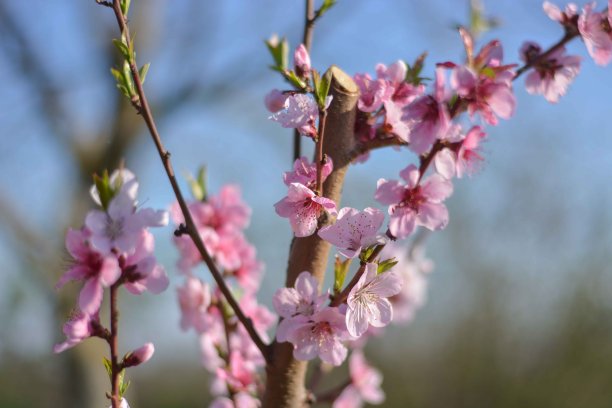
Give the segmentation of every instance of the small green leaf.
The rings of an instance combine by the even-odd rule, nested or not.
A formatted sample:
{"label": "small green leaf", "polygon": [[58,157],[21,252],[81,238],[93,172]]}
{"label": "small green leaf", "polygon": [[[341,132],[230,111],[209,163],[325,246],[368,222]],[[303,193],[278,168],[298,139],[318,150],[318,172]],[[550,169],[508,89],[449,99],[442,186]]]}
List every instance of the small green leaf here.
{"label": "small green leaf", "polygon": [[131,74],[130,66],[128,62],[129,61],[124,61],[123,68],[124,85],[129,91],[129,97],[136,95],[136,93],[134,85]]}
{"label": "small green leaf", "polygon": [[427,56],[427,52],[424,52],[416,59],[412,66],[408,65],[405,81],[415,86],[420,85],[426,78],[420,76],[423,69],[425,60]]}
{"label": "small green leaf", "polygon": [[279,41],[276,36],[271,39],[264,41],[275,63],[274,68],[280,72],[284,72],[288,67],[288,58],[289,46],[287,41],[284,37]]}
{"label": "small green leaf", "polygon": [[494,79],[496,76],[495,70],[493,68],[489,67],[486,67],[481,70],[481,74],[482,74],[492,79]]}
{"label": "small green leaf", "polygon": [[150,65],[150,63],[147,63],[140,68],[139,72],[139,76],[142,84],[144,84],[146,79],[146,76],[148,72]]}
{"label": "small green leaf", "polygon": [[339,256],[336,255],[335,263],[334,268],[334,285],[333,289],[335,295],[339,294],[342,290],[352,259],[350,258],[346,259],[345,261],[341,261]]}
{"label": "small green leaf", "polygon": [[285,70],[284,73],[285,78],[295,87],[298,89],[304,90],[307,88],[307,84],[300,78],[298,77],[294,71]]}
{"label": "small green leaf", "polygon": [[207,188],[206,171],[206,167],[202,166],[199,170],[196,179],[190,174],[187,175],[187,180],[190,187],[191,192],[194,198],[199,201],[206,201],[207,197]]}
{"label": "small green leaf", "polygon": [[121,40],[117,39],[113,39],[112,41],[115,46],[123,57],[127,59],[129,58],[129,49],[127,45]]}
{"label": "small green leaf", "polygon": [[315,15],[315,19],[319,18],[333,6],[336,4],[337,0],[324,0],[324,1],[320,8],[316,11]]}
{"label": "small green leaf", "polygon": [[100,199],[101,204],[104,209],[107,210],[109,204],[115,194],[115,192],[110,184],[109,177],[106,169],[101,177],[96,174],[93,175],[93,180],[98,192]]}
{"label": "small green leaf", "polygon": [[124,395],[128,389],[131,383],[129,380],[126,382],[122,382],[120,385],[119,390],[119,394],[122,399]]}
{"label": "small green leaf", "polygon": [[377,275],[388,271],[394,267],[399,261],[395,260],[395,258],[391,258],[386,260],[385,260],[378,263],[377,271]]}
{"label": "small green leaf", "polygon": [[110,360],[105,357],[103,357],[103,362],[108,375],[112,382],[112,364]]}
{"label": "small green leaf", "polygon": [[365,263],[371,262],[370,258],[375,249],[376,245],[375,245],[362,249],[362,250],[359,256],[360,261],[364,262]]}
{"label": "small green leaf", "polygon": [[332,74],[331,70],[327,70],[321,79],[319,88],[319,92],[320,104],[321,108],[324,108],[331,84],[333,74]]}
{"label": "small green leaf", "polygon": [[131,0],[121,0],[121,4],[120,4],[123,15],[127,18],[129,11],[129,9],[131,4]]}

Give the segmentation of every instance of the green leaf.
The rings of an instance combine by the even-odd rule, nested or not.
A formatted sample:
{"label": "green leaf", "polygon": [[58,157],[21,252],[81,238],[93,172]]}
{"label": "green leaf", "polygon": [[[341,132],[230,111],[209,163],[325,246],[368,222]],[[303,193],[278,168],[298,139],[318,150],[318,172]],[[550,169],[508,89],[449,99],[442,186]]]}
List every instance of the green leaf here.
{"label": "green leaf", "polygon": [[394,267],[399,261],[395,260],[395,258],[391,258],[386,260],[385,260],[378,263],[377,271],[377,275],[388,271]]}
{"label": "green leaf", "polygon": [[427,56],[427,52],[424,52],[416,59],[412,66],[408,65],[405,81],[413,85],[417,86],[421,84],[426,78],[421,77],[420,75],[423,69],[425,60]]}
{"label": "green leaf", "polygon": [[335,295],[339,294],[342,290],[352,259],[350,258],[346,259],[345,261],[341,261],[339,256],[336,255],[335,263],[334,268],[334,285],[333,289]]}
{"label": "green leaf", "polygon": [[187,175],[187,180],[190,187],[191,192],[194,198],[199,201],[206,201],[207,197],[206,167],[202,166],[199,170],[196,179],[190,174]]}
{"label": "green leaf", "polygon": [[321,80],[319,88],[319,92],[320,104],[321,108],[325,108],[325,103],[328,95],[331,84],[333,74],[332,74],[331,70],[327,70],[326,72],[321,79]]}
{"label": "green leaf", "polygon": [[266,39],[265,43],[275,63],[274,68],[275,69],[283,73],[288,67],[288,60],[289,46],[287,41],[284,37],[279,41],[275,36],[273,39],[267,40]]}
{"label": "green leaf", "polygon": [[375,245],[362,249],[362,250],[359,256],[360,261],[365,263],[370,262],[370,258],[376,247],[376,245]]}
{"label": "green leaf", "polygon": [[105,357],[103,357],[103,362],[108,375],[110,380],[112,381],[112,364],[110,360]]}
{"label": "green leaf", "polygon": [[295,87],[298,89],[305,90],[307,87],[306,83],[300,78],[298,77],[294,71],[285,70],[284,73],[285,78]]}
{"label": "green leaf", "polygon": [[110,184],[109,177],[106,169],[101,177],[96,174],[93,175],[93,180],[98,192],[100,199],[101,204],[105,211],[107,209],[109,204],[115,194],[115,192]]}
{"label": "green leaf", "polygon": [[120,384],[119,390],[119,394],[122,399],[124,395],[128,389],[131,383],[132,382],[128,380],[128,381]]}
{"label": "green leaf", "polygon": [[127,18],[129,11],[129,9],[131,4],[131,0],[121,0],[121,4],[120,4],[123,15]]}
{"label": "green leaf", "polygon": [[129,96],[130,98],[135,95],[136,95],[136,93],[134,85],[131,74],[130,66],[128,62],[129,61],[124,61],[123,68],[124,85],[129,91]]}
{"label": "green leaf", "polygon": [[150,63],[147,63],[140,68],[139,72],[139,76],[142,84],[144,84],[146,79],[146,76],[148,72],[150,65]]}
{"label": "green leaf", "polygon": [[127,59],[129,59],[129,49],[128,47],[123,40],[115,39],[111,40],[115,46],[123,57]]}
{"label": "green leaf", "polygon": [[492,68],[487,66],[481,70],[481,74],[482,74],[492,79],[495,79],[496,75],[495,70]]}
{"label": "green leaf", "polygon": [[315,14],[315,19],[319,18],[333,6],[336,4],[337,0],[324,0],[323,4],[321,6],[317,11]]}

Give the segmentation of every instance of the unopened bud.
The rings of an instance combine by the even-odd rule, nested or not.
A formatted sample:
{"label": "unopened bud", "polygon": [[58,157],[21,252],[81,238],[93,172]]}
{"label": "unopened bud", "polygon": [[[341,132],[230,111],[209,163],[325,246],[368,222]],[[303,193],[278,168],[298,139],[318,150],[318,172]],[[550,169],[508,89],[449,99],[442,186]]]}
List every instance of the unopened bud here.
{"label": "unopened bud", "polygon": [[141,347],[126,355],[123,360],[123,365],[125,368],[135,366],[142,364],[146,362],[153,356],[154,352],[154,345],[151,343],[146,343]]}
{"label": "unopened bud", "polygon": [[302,43],[296,49],[294,54],[294,58],[295,72],[299,78],[308,78],[310,74],[311,68],[311,62],[310,57],[306,48]]}

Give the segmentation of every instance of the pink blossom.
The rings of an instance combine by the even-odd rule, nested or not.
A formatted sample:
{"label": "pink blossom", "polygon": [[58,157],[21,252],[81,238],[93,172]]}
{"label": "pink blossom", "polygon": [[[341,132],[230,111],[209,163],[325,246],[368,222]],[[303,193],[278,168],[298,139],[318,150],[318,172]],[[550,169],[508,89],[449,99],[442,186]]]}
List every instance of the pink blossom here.
{"label": "pink blossom", "polygon": [[323,197],[317,196],[312,190],[301,184],[292,182],[289,186],[288,195],[284,198],[275,204],[275,209],[278,215],[285,218],[289,218],[292,229],[297,237],[305,237],[313,234],[317,228],[318,218],[325,212],[336,216],[336,206],[333,200]]}
{"label": "pink blossom", "polygon": [[403,118],[403,111],[399,105],[389,101],[384,104],[386,113],[385,117],[385,121],[381,128],[384,133],[390,134],[394,135],[404,142],[408,143],[410,140],[411,129],[408,123]]}
{"label": "pink blossom", "polygon": [[513,65],[502,65],[503,51],[500,41],[494,40],[484,45],[477,55],[473,55],[473,40],[466,30],[460,28],[460,33],[464,42],[468,60],[465,66],[454,66],[451,75],[451,85],[461,98],[461,103],[466,104],[469,113],[472,117],[477,113],[489,124],[494,125],[498,123],[497,116],[507,120],[513,115],[516,103],[512,88],[512,80],[515,74],[511,70]]}
{"label": "pink blossom", "polygon": [[544,11],[552,20],[557,21],[565,25],[569,23],[578,13],[578,8],[575,3],[570,3],[566,5],[565,11],[561,11],[558,6],[555,5],[548,1],[544,1],[543,6]]}
{"label": "pink blossom", "polygon": [[298,77],[303,78],[307,78],[310,76],[311,66],[311,60],[308,52],[306,48],[302,43],[296,49],[294,53],[294,61],[295,71]]}
{"label": "pink blossom", "polygon": [[257,259],[255,247],[247,242],[244,239],[238,249],[238,254],[240,258],[240,267],[230,271],[224,271],[228,274],[235,277],[242,289],[248,294],[254,293],[258,290],[262,276],[264,264]]}
{"label": "pink blossom", "polygon": [[125,356],[123,362],[124,367],[130,367],[139,365],[144,363],[148,361],[153,355],[155,350],[153,343],[145,343],[144,345]]}
{"label": "pink blossom", "polygon": [[390,323],[393,317],[393,310],[391,304],[387,298],[399,293],[402,287],[402,283],[398,275],[390,271],[381,274],[377,274],[377,265],[373,263],[366,264],[365,272],[350,292],[347,301],[348,308],[346,314],[346,326],[350,334],[354,337],[359,337],[367,330],[369,325],[376,327],[383,327]]}
{"label": "pink blossom", "polygon": [[271,113],[275,113],[283,109],[284,109],[286,99],[287,99],[288,95],[283,93],[277,89],[274,89],[265,96],[264,103],[266,107]]}
{"label": "pink blossom", "polygon": [[233,390],[240,391],[255,391],[255,382],[256,378],[255,374],[256,370],[256,366],[249,360],[245,360],[239,351],[229,351],[229,365],[224,368],[218,368],[216,374],[218,379],[224,383]]}
{"label": "pink blossom", "polygon": [[442,150],[435,156],[434,161],[435,168],[438,174],[449,180],[456,175],[460,179],[466,174],[470,175],[476,172],[484,158],[480,155],[479,146],[481,142],[487,135],[480,126],[474,126],[468,131],[467,135],[461,137],[458,141],[450,140],[450,145]]}
{"label": "pink blossom", "polygon": [[[392,102],[400,108],[406,106],[423,93],[425,88],[424,85],[415,86],[406,82],[407,67],[404,61],[399,60],[388,66],[381,64],[377,64],[376,69],[377,77],[386,81],[389,96],[384,102]],[[387,107],[385,103],[385,108]]]}
{"label": "pink blossom", "polygon": [[388,243],[381,253],[381,259],[394,258],[399,262],[393,269],[403,282],[401,291],[396,295],[389,298],[393,308],[394,315],[393,322],[397,324],[411,321],[414,317],[415,312],[422,307],[425,303],[427,295],[427,278],[433,269],[433,262],[425,256],[424,250],[422,246],[418,246],[409,250],[406,246],[402,246],[395,243]]}
{"label": "pink blossom", "polygon": [[221,337],[224,329],[222,323],[218,328],[219,332],[217,335],[213,335],[206,333],[199,336],[199,341],[201,356],[201,362],[204,367],[211,372],[215,372],[218,368],[223,366],[226,362],[219,355],[219,350],[217,347],[217,341],[216,337]]}
{"label": "pink blossom", "polygon": [[[130,408],[130,407],[127,400],[124,398],[122,398],[120,403],[120,407],[118,408]],[[108,408],[112,408],[112,404],[111,406]]]}
{"label": "pink blossom", "polygon": [[609,19],[609,9],[607,16],[602,12],[593,11],[597,3],[593,2],[583,6],[583,11],[578,20],[578,28],[587,48],[588,52],[597,64],[603,66],[607,65],[612,59],[612,28]]}
{"label": "pink blossom", "polygon": [[90,244],[91,234],[86,228],[79,230],[69,229],[66,236],[66,246],[75,263],[60,279],[55,288],[60,288],[71,280],[82,280],[85,282],[79,296],[79,307],[85,314],[94,314],[99,310],[102,300],[104,288],[111,286],[121,277],[121,270],[115,256],[111,254],[104,255],[93,249]]}
{"label": "pink blossom", "polygon": [[[218,195],[210,196],[207,202],[195,201],[187,204],[199,234],[207,249],[223,269],[230,271],[241,269],[243,260],[241,255],[245,253],[244,247],[246,244],[242,229],[249,225],[251,210],[242,200],[239,187],[232,185],[226,185],[220,191]],[[181,255],[178,267],[183,271],[188,272],[201,261],[201,256],[190,237],[186,236],[174,237],[175,244]],[[184,222],[184,217],[177,203],[174,203],[170,210],[173,222],[178,225]]]}
{"label": "pink blossom", "polygon": [[446,104],[447,95],[445,89],[444,71],[439,66],[436,70],[436,79],[434,85],[434,94],[421,96],[409,105],[405,107],[402,120],[407,122],[410,132],[410,149],[419,154],[425,153],[431,146],[434,142],[447,132],[451,119]]}
{"label": "pink blossom", "polygon": [[68,349],[73,347],[82,341],[94,335],[95,329],[94,325],[99,325],[99,318],[97,314],[91,316],[83,312],[79,312],[70,318],[70,320],[64,324],[63,331],[66,337],[66,341],[54,346],[54,353],[60,353]]}
{"label": "pink blossom", "polygon": [[448,224],[448,210],[441,202],[452,194],[453,188],[451,183],[438,175],[431,175],[419,186],[419,172],[415,165],[410,165],[400,172],[400,176],[406,181],[407,185],[403,185],[396,181],[388,181],[384,179],[379,179],[375,196],[376,200],[385,205],[389,205],[388,211],[390,215],[389,230],[394,236],[401,239],[413,233],[417,226],[423,226],[431,230],[443,229]]}
{"label": "pink blossom", "polygon": [[181,311],[181,320],[180,324],[183,331],[192,327],[198,332],[202,333],[207,330],[211,323],[211,316],[207,311],[211,303],[211,297],[209,285],[194,277],[188,277],[183,286],[177,289],[179,303]]}
{"label": "pink blossom", "polygon": [[136,181],[132,180],[123,186],[117,195],[112,199],[106,212],[97,210],[90,211],[86,216],[85,224],[91,232],[90,242],[95,249],[108,255],[114,248],[120,252],[128,252],[133,251],[144,228],[163,226],[168,223],[168,215],[166,211],[158,211],[148,208],[137,210],[135,198],[138,185]]}
{"label": "pink blossom", "polygon": [[351,354],[349,361],[349,369],[351,380],[351,384],[345,388],[338,398],[334,402],[332,408],[358,408],[363,406],[363,402],[371,404],[381,404],[385,400],[385,395],[381,388],[382,376],[379,371],[370,366],[365,359],[361,351],[357,350]]}
{"label": "pink blossom", "polygon": [[[580,70],[580,57],[565,55],[565,48],[561,47],[543,61],[538,61],[526,78],[526,89],[531,94],[542,94],[550,103],[557,103],[560,97],[565,95],[570,84],[578,74]],[[525,42],[520,50],[521,58],[526,62],[531,62],[538,58],[541,52],[541,48],[538,44],[531,42]]]}
{"label": "pink blossom", "polygon": [[354,77],[354,81],[360,89],[360,97],[358,103],[358,109],[363,112],[376,112],[382,107],[384,102],[390,99],[393,93],[393,89],[389,87],[386,81],[382,79],[373,80],[370,75],[366,73],[367,74],[356,74]]}
{"label": "pink blossom", "polygon": [[[284,109],[277,112],[269,117],[274,121],[280,123],[283,128],[296,128],[303,135],[309,136],[313,138],[317,138],[317,132],[316,123],[318,119],[318,106],[312,95],[308,94],[296,93],[296,94],[288,96],[285,102]],[[331,96],[327,96],[326,107],[331,103]]]}
{"label": "pink blossom", "polygon": [[353,258],[359,254],[362,249],[380,242],[382,237],[378,236],[378,231],[384,220],[384,215],[380,210],[373,208],[367,208],[363,211],[348,207],[344,207],[339,212],[336,222],[332,225],[324,227],[318,232],[319,236],[338,248],[339,253],[348,258]]}
{"label": "pink blossom", "polygon": [[[292,183],[297,183],[301,184],[313,190],[315,187],[317,172],[317,168],[316,163],[310,163],[306,157],[302,157],[295,160],[293,167],[293,171],[283,173],[283,181],[288,186]],[[333,163],[331,158],[327,157],[322,167],[322,180],[325,181],[333,169]]]}
{"label": "pink blossom", "polygon": [[158,294],[162,292],[168,287],[169,281],[164,269],[161,265],[158,264],[154,255],[154,237],[148,230],[142,230],[140,238],[133,254],[130,254],[125,260],[125,266],[123,267],[126,289],[133,294],[140,294],[147,290],[154,294]]}
{"label": "pink blossom", "polygon": [[282,337],[277,334],[277,338],[279,342],[288,341],[293,344],[294,348],[293,354],[296,359],[301,360],[310,360],[318,356],[325,362],[337,366],[341,364],[345,359],[348,351],[342,342],[350,339],[351,337],[346,329],[345,318],[337,308],[326,307],[322,310],[315,313],[309,317],[299,315],[291,319],[291,326],[286,329],[286,336]]}
{"label": "pink blossom", "polygon": [[246,316],[251,319],[253,325],[264,341],[268,340],[267,330],[272,327],[277,320],[277,317],[265,306],[257,303],[257,300],[254,294],[247,294],[241,298],[239,303],[241,308]]}
{"label": "pink blossom", "polygon": [[286,319],[291,318],[297,315],[310,316],[321,309],[328,296],[326,295],[319,295],[319,281],[308,272],[305,271],[299,274],[295,282],[294,288],[278,288],[273,297],[273,305],[279,316]]}
{"label": "pink blossom", "polygon": [[244,392],[240,392],[233,395],[232,399],[225,397],[219,397],[214,400],[208,408],[257,408],[261,406],[260,401],[256,398],[249,394]]}

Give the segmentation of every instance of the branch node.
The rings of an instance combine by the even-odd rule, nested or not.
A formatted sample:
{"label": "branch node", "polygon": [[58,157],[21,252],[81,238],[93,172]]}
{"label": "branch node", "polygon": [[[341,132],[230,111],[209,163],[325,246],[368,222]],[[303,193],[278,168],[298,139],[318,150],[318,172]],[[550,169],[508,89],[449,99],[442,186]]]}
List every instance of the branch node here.
{"label": "branch node", "polygon": [[188,234],[188,231],[186,225],[183,223],[182,222],[174,232],[174,236],[177,237],[179,237],[183,235]]}

